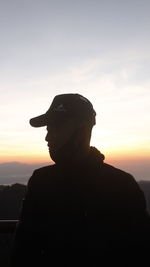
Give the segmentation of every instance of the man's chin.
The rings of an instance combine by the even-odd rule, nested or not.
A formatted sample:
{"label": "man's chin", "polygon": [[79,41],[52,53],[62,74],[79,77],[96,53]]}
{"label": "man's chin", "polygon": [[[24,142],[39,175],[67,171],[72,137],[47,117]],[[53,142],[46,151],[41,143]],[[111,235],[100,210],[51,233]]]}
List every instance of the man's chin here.
{"label": "man's chin", "polygon": [[60,147],[57,147],[57,150],[56,147],[52,146],[49,147],[49,150],[50,156],[55,163],[58,163],[65,164],[72,161],[74,157],[74,151],[75,153],[74,144],[74,136],[70,138],[65,144]]}
{"label": "man's chin", "polygon": [[50,156],[52,160],[56,163],[62,162],[64,158],[62,153],[59,151],[49,151]]}
{"label": "man's chin", "polygon": [[70,155],[69,151],[67,151],[63,146],[62,148],[56,151],[50,151],[49,149],[49,153],[51,158],[54,162],[58,164],[58,163],[62,164],[66,164],[64,163],[69,162],[70,158],[69,153]]}

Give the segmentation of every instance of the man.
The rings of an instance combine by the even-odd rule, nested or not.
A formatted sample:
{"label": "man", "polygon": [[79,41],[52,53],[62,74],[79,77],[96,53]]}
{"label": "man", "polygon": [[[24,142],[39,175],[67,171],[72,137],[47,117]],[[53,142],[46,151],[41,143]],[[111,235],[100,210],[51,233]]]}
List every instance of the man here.
{"label": "man", "polygon": [[90,101],[84,97],[78,94],[62,94],[55,97],[50,107],[46,113],[30,120],[30,124],[35,127],[47,126],[47,131],[46,140],[48,144],[50,155],[56,164],[35,170],[28,183],[27,193],[24,200],[19,223],[16,229],[14,246],[13,261],[14,266],[21,266],[41,264],[43,266],[81,266],[85,266],[85,262],[87,263],[91,262],[91,266],[99,266],[100,262],[108,255],[113,256],[115,261],[118,257],[118,253],[122,253],[125,258],[134,252],[141,253],[146,251],[149,238],[150,221],[146,209],[145,199],[143,193],[134,179],[130,174],[104,163],[104,155],[99,152],[96,148],[90,146],[90,141],[92,129],[95,124],[95,118],[96,114]]}

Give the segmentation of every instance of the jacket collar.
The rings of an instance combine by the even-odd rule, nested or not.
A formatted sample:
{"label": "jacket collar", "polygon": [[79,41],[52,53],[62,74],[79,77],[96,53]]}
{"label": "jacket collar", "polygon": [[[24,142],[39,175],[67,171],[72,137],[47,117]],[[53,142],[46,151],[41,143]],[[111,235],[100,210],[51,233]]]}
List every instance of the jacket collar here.
{"label": "jacket collar", "polygon": [[62,170],[64,172],[71,172],[75,171],[75,172],[79,170],[79,171],[84,170],[82,171],[87,170],[87,171],[98,167],[98,168],[102,165],[105,158],[105,156],[96,148],[91,146],[88,154],[87,157],[79,161],[75,161],[72,163],[71,164],[69,163],[66,165],[60,165],[56,164],[55,166]]}

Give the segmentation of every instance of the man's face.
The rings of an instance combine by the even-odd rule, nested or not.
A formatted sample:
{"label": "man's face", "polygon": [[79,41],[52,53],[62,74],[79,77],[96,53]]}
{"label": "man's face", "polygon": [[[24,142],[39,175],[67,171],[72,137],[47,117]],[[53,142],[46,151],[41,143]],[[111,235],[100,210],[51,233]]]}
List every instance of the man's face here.
{"label": "man's face", "polygon": [[73,120],[68,120],[64,122],[62,122],[56,123],[56,124],[52,126],[48,125],[47,128],[47,134],[45,139],[48,143],[49,151],[51,158],[56,162],[58,158],[64,160],[62,159],[66,156],[68,148],[66,145],[67,144],[68,144],[75,131],[77,128],[77,127]]}

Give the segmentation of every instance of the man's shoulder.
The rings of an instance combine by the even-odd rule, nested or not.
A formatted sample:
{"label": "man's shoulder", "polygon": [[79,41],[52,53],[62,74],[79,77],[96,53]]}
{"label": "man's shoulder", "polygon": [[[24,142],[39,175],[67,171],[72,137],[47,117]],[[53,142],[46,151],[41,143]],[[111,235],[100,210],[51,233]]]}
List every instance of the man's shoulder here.
{"label": "man's shoulder", "polygon": [[129,173],[124,170],[118,168],[109,164],[105,163],[104,162],[102,169],[103,175],[109,177],[109,180],[120,183],[123,185],[124,183],[127,184],[134,184],[134,185],[138,183],[136,181],[132,174]]}
{"label": "man's shoulder", "polygon": [[34,170],[34,174],[37,175],[43,174],[46,173],[50,173],[54,171],[55,171],[55,165],[46,165],[48,166],[44,166]]}
{"label": "man's shoulder", "polygon": [[55,165],[47,165],[49,166],[44,166],[34,170],[33,173],[28,182],[29,187],[30,186],[34,184],[41,184],[41,182],[44,183],[48,178],[50,181],[50,177],[53,177],[55,173]]}
{"label": "man's shoulder", "polygon": [[103,163],[103,170],[111,174],[128,177],[132,177],[132,175],[124,170],[118,168],[114,166],[107,163]]}
{"label": "man's shoulder", "polygon": [[116,186],[121,189],[122,188],[125,192],[125,190],[133,192],[134,190],[137,194],[137,191],[140,195],[141,194],[141,190],[138,183],[132,174],[129,173],[125,171],[108,164],[104,163],[103,166],[103,176],[108,178],[109,181],[112,186]]}

